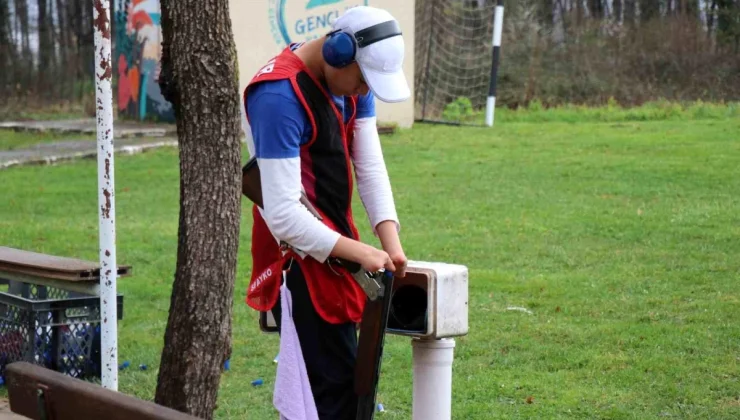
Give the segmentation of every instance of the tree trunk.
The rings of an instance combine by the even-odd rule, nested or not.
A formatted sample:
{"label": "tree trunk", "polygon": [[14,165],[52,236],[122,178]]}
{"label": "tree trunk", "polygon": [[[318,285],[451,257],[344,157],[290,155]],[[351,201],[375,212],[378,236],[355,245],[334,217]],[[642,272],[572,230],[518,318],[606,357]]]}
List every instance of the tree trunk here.
{"label": "tree trunk", "polygon": [[622,0],[614,0],[613,3],[613,21],[621,24],[623,20],[622,19]]}
{"label": "tree trunk", "polygon": [[734,0],[716,0],[715,3],[717,6],[716,29],[717,41],[719,45],[726,46],[737,43],[735,39],[738,33],[740,33],[740,6],[736,5]]}
{"label": "tree trunk", "polygon": [[660,0],[644,0],[640,2],[640,12],[641,22],[647,22],[653,19],[660,17]]}
{"label": "tree trunk", "polygon": [[684,14],[696,19],[699,15],[699,0],[682,0],[682,8],[681,12]]}
{"label": "tree trunk", "polygon": [[[0,0],[0,66],[4,69],[12,69],[13,65],[16,61],[16,55],[15,44],[12,35],[12,28],[10,20],[10,14],[8,0]],[[0,78],[0,95],[7,98],[11,97],[13,77],[14,73],[8,70],[1,73]]]}
{"label": "tree trunk", "polygon": [[591,17],[592,18],[596,20],[600,20],[603,18],[604,14],[602,0],[589,0],[589,6]]}
{"label": "tree trunk", "polygon": [[16,7],[15,9],[19,23],[21,40],[21,63],[18,67],[20,72],[18,80],[20,80],[20,91],[16,92],[22,97],[22,104],[15,103],[16,106],[27,107],[29,104],[29,99],[32,95],[29,93],[35,88],[35,74],[34,61],[35,55],[31,48],[30,37],[30,28],[33,24],[30,20],[27,0],[16,0]]}
{"label": "tree trunk", "polygon": [[215,409],[222,369],[231,352],[231,318],[239,236],[241,189],[241,156],[239,99],[236,70],[236,55],[231,26],[228,0],[163,0],[161,4],[162,14],[162,71],[159,83],[165,98],[173,104],[176,118],[180,155],[180,209],[177,264],[155,398],[156,403],[202,418],[211,419]]}
{"label": "tree trunk", "polygon": [[716,0],[711,0],[707,5],[706,13],[707,27],[707,32],[710,39],[713,35],[714,26],[715,18],[714,20],[716,5]]}
{"label": "tree trunk", "polygon": [[38,58],[39,56],[36,84],[36,98],[38,99],[40,93],[47,91],[48,82],[50,78],[51,56],[53,52],[50,43],[50,36],[47,15],[47,0],[38,0],[37,5],[37,27],[39,43]]}
{"label": "tree trunk", "polygon": [[636,0],[624,0],[624,13],[623,22],[631,27],[635,23],[636,15]]}
{"label": "tree trunk", "polygon": [[[68,87],[74,83],[71,79],[68,69],[69,68],[68,49],[69,44],[68,39],[68,28],[69,20],[63,0],[56,0],[56,8],[58,23],[59,62],[58,68],[57,79],[61,81],[59,88],[59,97],[63,99],[69,99]],[[111,1],[111,5],[116,1]]]}

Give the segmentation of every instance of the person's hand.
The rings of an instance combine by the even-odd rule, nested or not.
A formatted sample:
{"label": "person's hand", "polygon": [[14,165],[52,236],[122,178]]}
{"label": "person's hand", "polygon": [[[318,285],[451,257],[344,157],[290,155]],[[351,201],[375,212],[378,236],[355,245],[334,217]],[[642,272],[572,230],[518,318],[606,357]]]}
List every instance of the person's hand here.
{"label": "person's hand", "polygon": [[376,272],[383,268],[392,272],[396,272],[396,267],[389,254],[382,250],[380,250],[368,245],[365,253],[358,262],[362,265],[364,269],[370,272]]}
{"label": "person's hand", "polygon": [[407,257],[399,245],[399,248],[395,250],[391,250],[388,254],[395,267],[394,276],[401,278],[405,277],[405,274],[408,262]]}

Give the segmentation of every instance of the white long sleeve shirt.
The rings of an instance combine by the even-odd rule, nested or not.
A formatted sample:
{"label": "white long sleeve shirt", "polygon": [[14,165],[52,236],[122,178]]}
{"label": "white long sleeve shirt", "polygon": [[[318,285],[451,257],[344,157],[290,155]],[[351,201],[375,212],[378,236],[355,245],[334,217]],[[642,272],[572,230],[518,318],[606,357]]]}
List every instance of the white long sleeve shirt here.
{"label": "white long sleeve shirt", "polygon": [[[329,256],[340,235],[326,226],[309,212],[300,202],[302,188],[301,173],[300,148],[309,137],[310,124],[304,110],[288,84],[278,81],[259,85],[248,97],[249,122],[243,121],[247,135],[247,142],[250,155],[255,156],[260,167],[264,207],[261,212],[268,227],[277,240],[283,241],[322,262]],[[357,189],[375,234],[377,225],[387,219],[396,223],[396,229],[400,227],[389,179],[378,134],[372,93],[358,101],[352,147],[350,151],[357,181]],[[335,103],[342,100],[335,97]]]}

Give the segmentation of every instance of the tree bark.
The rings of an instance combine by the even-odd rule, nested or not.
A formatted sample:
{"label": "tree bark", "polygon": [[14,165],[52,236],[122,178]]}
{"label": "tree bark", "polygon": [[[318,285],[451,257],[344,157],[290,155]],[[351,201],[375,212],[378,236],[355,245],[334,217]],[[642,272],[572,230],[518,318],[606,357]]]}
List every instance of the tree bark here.
{"label": "tree bark", "polygon": [[232,305],[239,236],[241,185],[241,156],[239,98],[236,71],[236,56],[230,20],[228,0],[162,0],[162,70],[159,83],[165,98],[173,104],[176,118],[180,155],[180,209],[177,264],[155,398],[156,403],[205,419],[213,418],[224,362],[230,357]]}
{"label": "tree bark", "polygon": [[641,22],[647,22],[653,19],[660,17],[660,1],[656,0],[644,0],[640,2],[640,12]]}
{"label": "tree bark", "polygon": [[[0,66],[4,69],[12,69],[13,63],[16,63],[15,45],[13,41],[12,26],[11,27],[9,6],[7,0],[0,0]],[[0,78],[0,94],[4,97],[11,97],[12,92],[13,72],[8,70],[1,73]]]}
{"label": "tree bark", "polygon": [[[39,43],[39,48],[38,52],[39,62],[37,70],[36,89],[36,93],[47,92],[51,72],[52,56],[53,52],[51,43],[50,30],[48,23],[47,10],[47,0],[37,0],[37,27]],[[37,100],[39,96],[37,93]]]}
{"label": "tree bark", "polygon": [[620,24],[622,23],[622,0],[614,0],[613,3],[613,21]]}
{"label": "tree bark", "polygon": [[631,26],[635,24],[636,14],[636,0],[624,0],[624,15],[623,20],[624,24]]}
{"label": "tree bark", "polygon": [[601,0],[589,0],[591,18],[597,20],[602,20],[604,13],[604,8]]}
{"label": "tree bark", "polygon": [[[69,98],[69,87],[74,83],[69,72],[69,61],[68,56],[69,52],[68,31],[69,20],[66,7],[63,0],[56,0],[56,8],[58,23],[59,63],[58,68],[58,77],[63,80],[59,87],[59,98]],[[116,1],[110,1],[111,7]]]}
{"label": "tree bark", "polygon": [[716,35],[718,44],[724,46],[732,45],[732,43],[737,44],[736,38],[738,33],[740,35],[740,22],[738,22],[738,18],[740,18],[740,6],[735,4],[735,0],[716,0],[715,3],[717,7],[716,27],[717,31]]}

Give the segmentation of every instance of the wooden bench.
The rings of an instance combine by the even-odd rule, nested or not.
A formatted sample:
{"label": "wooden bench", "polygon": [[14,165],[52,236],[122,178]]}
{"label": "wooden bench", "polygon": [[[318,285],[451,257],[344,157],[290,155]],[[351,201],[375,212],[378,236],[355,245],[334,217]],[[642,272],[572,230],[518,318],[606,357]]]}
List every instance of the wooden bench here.
{"label": "wooden bench", "polygon": [[[0,278],[9,282],[28,283],[73,291],[89,295],[99,296],[100,268],[99,262],[95,262],[72,258],[49,255],[18,249],[0,246]],[[118,277],[131,276],[131,267],[126,265],[118,265]]]}
{"label": "wooden bench", "polygon": [[95,384],[74,378],[25,362],[16,362],[8,365],[6,381],[11,411],[31,419],[63,420],[90,419],[121,420],[194,420],[196,417],[144,400],[118,392],[109,390]]}
{"label": "wooden bench", "polygon": [[[0,292],[0,376],[9,363],[20,361],[36,362],[54,370],[59,370],[78,377],[99,377],[101,362],[100,334],[96,332],[100,327],[100,283],[101,274],[100,263],[73,258],[50,255],[7,247],[0,247],[0,280],[9,287],[6,293]],[[123,295],[117,294],[116,305],[117,319],[123,319]],[[119,265],[117,272],[119,276],[131,276],[131,266]]]}

